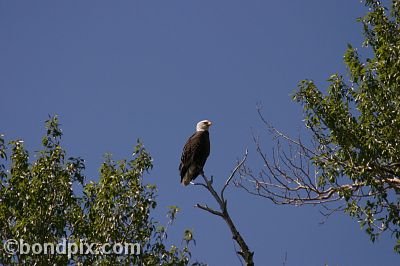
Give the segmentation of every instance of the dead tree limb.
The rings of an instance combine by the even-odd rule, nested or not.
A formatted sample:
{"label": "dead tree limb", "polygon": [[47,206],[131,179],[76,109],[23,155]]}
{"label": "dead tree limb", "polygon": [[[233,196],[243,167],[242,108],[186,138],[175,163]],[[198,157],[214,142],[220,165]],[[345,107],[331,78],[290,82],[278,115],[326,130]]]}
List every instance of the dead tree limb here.
{"label": "dead tree limb", "polygon": [[372,157],[367,160],[361,156],[361,151],[355,148],[341,147],[334,143],[320,141],[316,138],[309,139],[293,138],[277,129],[266,120],[265,120],[258,108],[258,112],[267,132],[272,136],[273,143],[272,150],[266,152],[258,136],[253,136],[256,153],[259,159],[259,169],[255,169],[243,163],[239,169],[238,174],[233,181],[235,185],[251,194],[265,198],[278,205],[306,205],[319,206],[323,208],[321,212],[326,218],[336,212],[346,212],[355,217],[368,232],[372,239],[387,230],[393,234],[400,236],[399,220],[400,208],[399,198],[400,192],[400,163],[395,160],[384,156]]}
{"label": "dead tree limb", "polygon": [[203,172],[202,176],[205,183],[195,183],[195,184],[203,187],[208,190],[217,202],[219,206],[219,210],[216,210],[206,205],[196,204],[196,208],[197,207],[214,215],[221,217],[225,221],[229,228],[235,241],[240,247],[240,251],[237,252],[248,266],[254,266],[253,257],[254,252],[251,252],[248,246],[238,230],[229,214],[227,206],[227,201],[224,196],[225,189],[227,188],[230,182],[235,175],[239,169],[244,163],[247,157],[248,152],[247,149],[243,158],[234,169],[231,174],[227,179],[220,193],[215,190],[213,186],[213,180],[212,175],[210,179],[205,176]]}

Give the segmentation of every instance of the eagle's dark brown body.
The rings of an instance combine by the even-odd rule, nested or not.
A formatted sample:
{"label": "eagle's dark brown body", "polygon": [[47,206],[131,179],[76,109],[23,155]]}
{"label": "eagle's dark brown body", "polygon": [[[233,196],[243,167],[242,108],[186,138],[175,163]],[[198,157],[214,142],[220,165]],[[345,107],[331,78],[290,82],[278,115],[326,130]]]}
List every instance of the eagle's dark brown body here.
{"label": "eagle's dark brown body", "polygon": [[210,153],[210,145],[209,134],[208,130],[195,132],[188,140],[184,146],[179,167],[181,179],[181,183],[186,186],[192,181],[199,175],[203,173],[203,168]]}

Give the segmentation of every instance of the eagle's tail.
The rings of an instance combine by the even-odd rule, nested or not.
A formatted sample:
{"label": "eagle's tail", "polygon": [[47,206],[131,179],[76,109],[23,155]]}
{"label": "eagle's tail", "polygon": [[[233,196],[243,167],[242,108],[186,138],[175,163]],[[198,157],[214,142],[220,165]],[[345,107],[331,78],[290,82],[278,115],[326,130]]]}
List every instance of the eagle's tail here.
{"label": "eagle's tail", "polygon": [[181,181],[182,185],[187,186],[192,180],[190,176],[186,173],[184,177],[180,179],[182,180]]}
{"label": "eagle's tail", "polygon": [[186,186],[189,185],[191,180],[188,178],[182,178],[182,183],[181,181],[182,185]]}
{"label": "eagle's tail", "polygon": [[197,167],[193,165],[190,165],[187,169],[187,170],[182,177],[181,175],[181,183],[185,186],[186,186],[192,181],[196,178]]}
{"label": "eagle's tail", "polygon": [[200,175],[204,175],[203,169],[201,167],[200,169],[195,167],[189,167],[188,171],[187,171],[183,177],[181,177],[181,181],[182,185],[186,186],[192,182],[194,180]]}

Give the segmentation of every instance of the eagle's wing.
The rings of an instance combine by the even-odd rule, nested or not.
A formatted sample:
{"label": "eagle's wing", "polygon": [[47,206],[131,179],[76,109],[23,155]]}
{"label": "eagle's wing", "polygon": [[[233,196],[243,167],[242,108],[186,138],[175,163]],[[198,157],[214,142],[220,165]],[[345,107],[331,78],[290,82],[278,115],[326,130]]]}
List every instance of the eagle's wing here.
{"label": "eagle's wing", "polygon": [[184,176],[188,168],[193,161],[196,153],[200,146],[200,143],[199,134],[194,133],[188,140],[184,146],[181,158],[181,162],[179,166],[179,169],[182,177]]}

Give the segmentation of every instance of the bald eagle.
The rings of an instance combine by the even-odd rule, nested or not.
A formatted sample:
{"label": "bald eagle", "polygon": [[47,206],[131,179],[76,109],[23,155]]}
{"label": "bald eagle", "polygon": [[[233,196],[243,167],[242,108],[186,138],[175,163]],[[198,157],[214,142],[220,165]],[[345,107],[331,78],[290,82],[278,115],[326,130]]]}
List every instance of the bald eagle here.
{"label": "bald eagle", "polygon": [[207,120],[203,120],[198,122],[196,126],[196,132],[189,138],[184,146],[181,158],[181,162],[179,168],[181,179],[181,183],[186,186],[199,175],[203,173],[203,168],[208,157],[210,153],[210,144],[208,128],[213,124]]}

